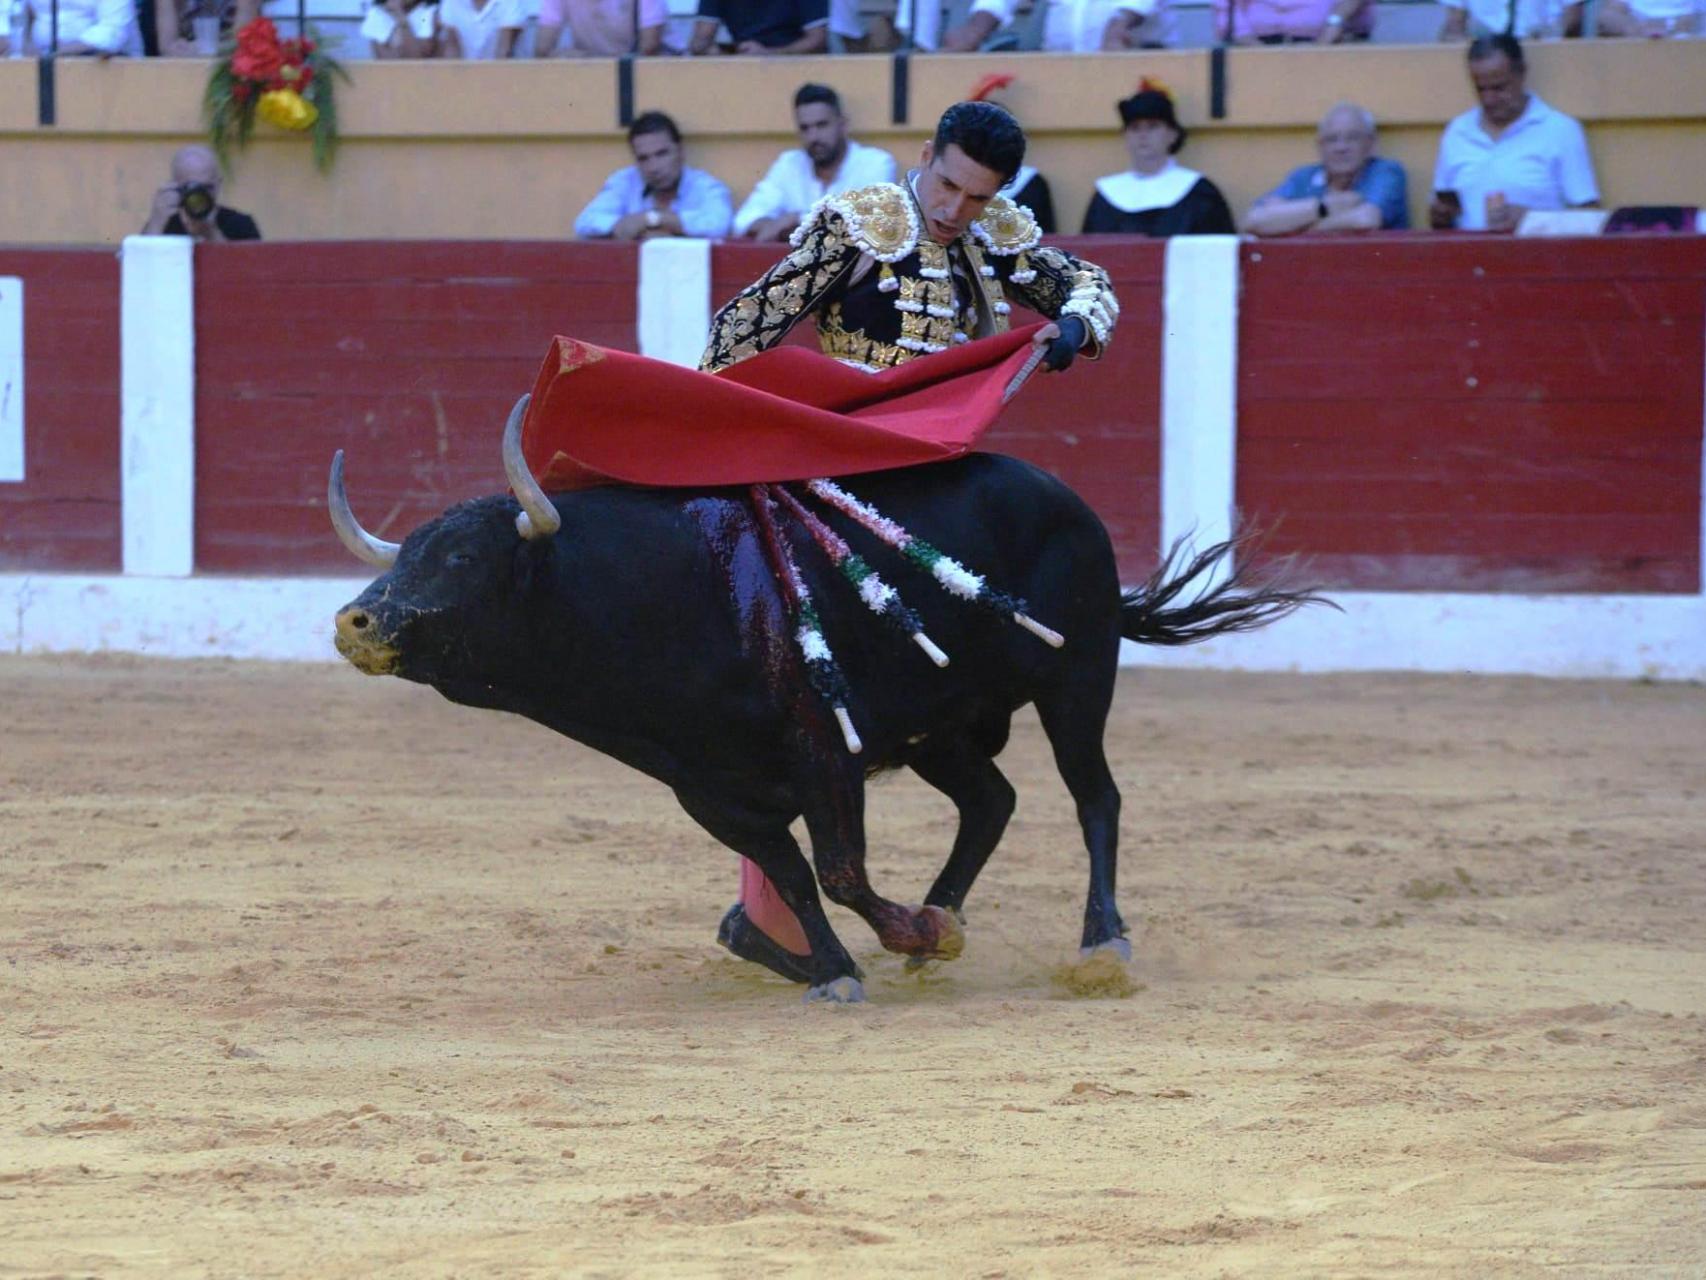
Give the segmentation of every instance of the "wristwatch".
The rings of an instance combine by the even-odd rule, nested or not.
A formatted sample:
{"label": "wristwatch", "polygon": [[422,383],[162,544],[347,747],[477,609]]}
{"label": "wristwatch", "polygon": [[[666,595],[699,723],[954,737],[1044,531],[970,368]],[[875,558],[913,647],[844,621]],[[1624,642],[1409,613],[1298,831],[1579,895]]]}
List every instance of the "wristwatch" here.
{"label": "wristwatch", "polygon": [[661,223],[661,216],[658,210],[654,209],[648,209],[645,213],[645,223],[648,228],[657,228]]}

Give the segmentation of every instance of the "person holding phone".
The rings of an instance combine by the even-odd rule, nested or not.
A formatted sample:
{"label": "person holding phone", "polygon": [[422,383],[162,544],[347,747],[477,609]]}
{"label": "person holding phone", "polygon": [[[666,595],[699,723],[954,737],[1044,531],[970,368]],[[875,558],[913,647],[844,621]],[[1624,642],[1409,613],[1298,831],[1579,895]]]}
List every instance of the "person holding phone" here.
{"label": "person holding phone", "polygon": [[1598,204],[1599,194],[1584,131],[1579,121],[1549,106],[1526,88],[1526,66],[1522,47],[1515,37],[1505,34],[1479,38],[1468,46],[1468,68],[1480,105],[1452,120],[1441,137],[1428,220],[1435,230],[1514,231],[1527,211],[1586,207]]}

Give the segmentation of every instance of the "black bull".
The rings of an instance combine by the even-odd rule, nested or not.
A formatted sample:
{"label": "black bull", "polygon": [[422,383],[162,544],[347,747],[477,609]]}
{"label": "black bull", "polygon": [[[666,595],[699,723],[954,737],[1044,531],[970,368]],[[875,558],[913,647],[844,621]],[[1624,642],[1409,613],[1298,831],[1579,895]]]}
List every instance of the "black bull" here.
{"label": "black bull", "polygon": [[[1315,597],[1231,578],[1205,591],[1201,587],[1237,546],[1223,543],[1182,564],[1171,555],[1145,586],[1121,595],[1110,538],[1100,520],[1061,482],[1024,462],[993,454],[849,478],[847,490],[1028,605],[1030,615],[1066,637],[1061,649],[948,593],[853,521],[819,507],[820,515],[907,600],[951,662],[941,670],[908,639],[873,616],[819,548],[783,518],[782,526],[849,689],[847,706],[864,748],[852,755],[821,697],[810,687],[748,491],[603,488],[545,497],[518,463],[519,405],[506,438],[506,463],[516,494],[465,501],[412,532],[398,548],[361,532],[343,495],[341,456],[334,464],[330,504],[346,544],[388,570],[336,616],[336,647],[359,670],[426,683],[457,703],[521,714],[661,780],[707,832],[758,865],[799,918],[811,947],[812,993],[857,999],[859,971],[826,920],[817,889],[865,918],[887,949],[914,957],[952,958],[963,943],[956,917],[1014,810],[1015,792],[996,765],[1014,710],[1033,702],[1079,816],[1090,861],[1082,947],[1130,949],[1115,898],[1119,796],[1102,749],[1121,639],[1172,645],[1266,624]],[[868,773],[907,766],[955,803],[960,823],[949,857],[918,909],[878,895],[866,875],[863,806]],[[817,878],[789,829],[803,815]]]}

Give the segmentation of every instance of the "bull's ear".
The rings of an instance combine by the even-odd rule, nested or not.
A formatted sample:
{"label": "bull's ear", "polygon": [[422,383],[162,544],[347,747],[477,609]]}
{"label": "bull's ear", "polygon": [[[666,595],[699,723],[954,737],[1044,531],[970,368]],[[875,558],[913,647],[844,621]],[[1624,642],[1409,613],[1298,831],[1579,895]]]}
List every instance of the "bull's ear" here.
{"label": "bull's ear", "polygon": [[550,539],[522,540],[516,546],[513,562],[512,586],[515,595],[526,595],[532,591],[535,583],[544,577],[554,546],[554,540]]}

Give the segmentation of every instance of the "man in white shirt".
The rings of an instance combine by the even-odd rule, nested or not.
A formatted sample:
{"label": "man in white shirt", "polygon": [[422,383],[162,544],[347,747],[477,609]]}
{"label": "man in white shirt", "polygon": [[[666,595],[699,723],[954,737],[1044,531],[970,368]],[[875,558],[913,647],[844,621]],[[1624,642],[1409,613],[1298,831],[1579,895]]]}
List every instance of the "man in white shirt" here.
{"label": "man in white shirt", "polygon": [[[1176,42],[1174,23],[1165,0],[1035,0],[1047,5],[1041,48],[1055,52],[1088,52],[1170,47]],[[997,33],[1013,26],[1020,0],[972,0],[962,17],[959,12],[964,0],[948,6],[949,29],[941,32],[942,5],[899,0],[896,27],[911,34],[915,48],[951,52],[973,52],[982,48]]]}
{"label": "man in white shirt", "polygon": [[802,147],[782,152],[734,216],[734,234],[763,242],[785,240],[799,224],[802,217],[824,196],[894,180],[896,167],[892,156],[882,149],[864,146],[849,138],[839,96],[832,88],[819,84],[806,84],[794,95],[794,116]]}
{"label": "man in white shirt", "polygon": [[[135,52],[139,47],[135,26],[135,0],[60,0],[57,9],[58,33],[57,56],[93,55],[103,58]],[[12,5],[4,3],[5,13],[0,15],[0,53],[11,53],[15,41],[17,50],[44,53],[52,46],[54,9],[48,0],[32,0],[20,13],[33,21],[21,24],[19,30],[12,30]]]}
{"label": "man in white shirt", "polygon": [[1429,222],[1435,230],[1514,231],[1527,210],[1555,210],[1596,205],[1600,197],[1582,125],[1525,90],[1525,59],[1517,38],[1504,34],[1479,38],[1469,46],[1468,66],[1481,105],[1451,120],[1440,141]]}
{"label": "man in white shirt", "polygon": [[1583,0],[1439,0],[1446,14],[1439,35],[1440,41],[1449,43],[1500,33],[1510,33],[1523,40],[1580,34]]}
{"label": "man in white shirt", "polygon": [[719,239],[729,234],[732,202],[727,186],[706,171],[685,166],[682,136],[676,123],[665,113],[650,110],[635,118],[629,128],[629,143],[636,164],[615,171],[577,218],[573,228],[577,237],[641,240],[662,236],[680,236]]}

